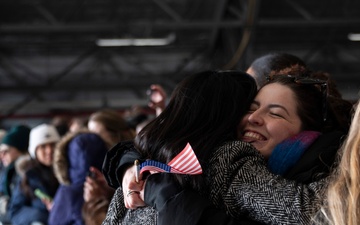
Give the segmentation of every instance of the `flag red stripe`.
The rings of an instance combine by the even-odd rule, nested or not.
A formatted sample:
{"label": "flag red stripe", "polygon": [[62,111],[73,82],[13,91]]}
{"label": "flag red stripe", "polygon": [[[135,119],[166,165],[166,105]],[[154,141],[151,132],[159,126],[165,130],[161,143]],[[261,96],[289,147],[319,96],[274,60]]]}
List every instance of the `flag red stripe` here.
{"label": "flag red stripe", "polygon": [[195,154],[190,144],[188,142],[185,147],[175,158],[170,161],[168,165],[172,167],[172,172],[177,173],[196,174],[200,174],[202,173],[202,169],[200,163],[199,163]]}

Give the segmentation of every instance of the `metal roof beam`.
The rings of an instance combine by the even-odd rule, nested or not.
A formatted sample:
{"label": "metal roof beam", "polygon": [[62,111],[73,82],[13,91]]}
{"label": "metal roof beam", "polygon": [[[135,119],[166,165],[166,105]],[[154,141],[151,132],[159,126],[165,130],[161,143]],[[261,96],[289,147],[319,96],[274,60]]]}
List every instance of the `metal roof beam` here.
{"label": "metal roof beam", "polygon": [[[78,24],[56,25],[36,25],[14,24],[4,24],[0,25],[0,32],[4,34],[9,33],[25,33],[29,34],[54,33],[105,33],[123,29],[127,27],[142,27],[151,26],[157,29],[213,29],[215,26],[219,28],[234,28],[245,27],[244,21],[238,20],[209,21],[193,21],[171,22],[167,21],[147,22],[143,21],[135,22],[126,25],[118,24]],[[284,18],[282,19],[259,19],[256,26],[259,27],[298,27],[321,26],[335,27],[344,26],[360,26],[360,19],[337,19],[339,18],[311,20],[313,21],[298,19],[290,19]]]}

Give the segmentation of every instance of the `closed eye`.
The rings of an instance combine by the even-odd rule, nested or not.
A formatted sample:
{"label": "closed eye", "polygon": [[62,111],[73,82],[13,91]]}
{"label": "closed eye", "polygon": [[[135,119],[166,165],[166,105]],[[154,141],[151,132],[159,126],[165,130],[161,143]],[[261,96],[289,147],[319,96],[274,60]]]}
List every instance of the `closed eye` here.
{"label": "closed eye", "polygon": [[271,115],[277,117],[284,118],[284,116],[280,115],[282,114],[274,113],[270,113]]}

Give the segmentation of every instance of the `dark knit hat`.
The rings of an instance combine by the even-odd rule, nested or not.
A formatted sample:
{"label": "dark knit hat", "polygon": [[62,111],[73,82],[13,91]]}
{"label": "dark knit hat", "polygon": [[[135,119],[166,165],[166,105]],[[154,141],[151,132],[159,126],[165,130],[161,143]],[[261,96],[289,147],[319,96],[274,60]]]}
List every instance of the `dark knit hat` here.
{"label": "dark knit hat", "polygon": [[29,140],[30,128],[24,125],[19,125],[11,128],[7,134],[3,138],[1,143],[4,144],[17,148],[18,150],[22,152],[26,152],[28,149]]}

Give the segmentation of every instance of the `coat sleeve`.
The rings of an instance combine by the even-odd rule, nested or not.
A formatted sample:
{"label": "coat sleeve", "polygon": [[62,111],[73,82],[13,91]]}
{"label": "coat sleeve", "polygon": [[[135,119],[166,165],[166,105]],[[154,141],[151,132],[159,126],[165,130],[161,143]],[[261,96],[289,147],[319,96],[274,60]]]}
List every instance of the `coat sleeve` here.
{"label": "coat sleeve", "polygon": [[121,187],[123,174],[129,166],[133,165],[134,161],[135,160],[140,158],[140,154],[138,152],[134,147],[133,141],[125,141],[119,143],[109,150],[106,155],[104,161],[102,171],[109,186],[116,188],[114,189]]}
{"label": "coat sleeve", "polygon": [[107,213],[102,225],[123,224],[123,218],[124,218],[127,211],[124,204],[124,200],[123,196],[122,191],[119,187],[115,192],[113,197],[109,205]]}
{"label": "coat sleeve", "polygon": [[[41,209],[32,205],[30,200],[25,196],[21,190],[20,185],[20,183],[18,183],[15,188],[13,195],[10,200],[9,207],[9,213],[11,220],[12,224],[29,224],[34,221],[38,221],[43,223],[46,224],[47,222],[48,217],[48,213],[46,209],[44,210]],[[39,199],[37,203],[42,204],[40,200]]]}
{"label": "coat sleeve", "polygon": [[225,211],[214,207],[209,199],[199,195],[198,193],[193,190],[187,189],[183,189],[172,179],[172,175],[167,173],[158,173],[149,176],[146,182],[145,193],[145,203],[155,208],[158,212],[158,225],[165,225],[169,224],[176,225],[228,225],[243,224],[241,225],[258,224],[251,221],[237,221],[226,213]]}
{"label": "coat sleeve", "polygon": [[310,223],[312,215],[318,210],[325,187],[327,183],[325,179],[305,185],[285,179],[280,176],[270,173],[263,158],[258,151],[245,143],[239,142],[235,142],[227,146],[223,147],[217,150],[210,163],[211,167],[209,173],[212,178],[210,186],[212,191],[211,195],[216,205],[224,204],[223,206],[229,214],[238,219],[243,218],[244,215],[254,220],[268,224],[306,224]]}

